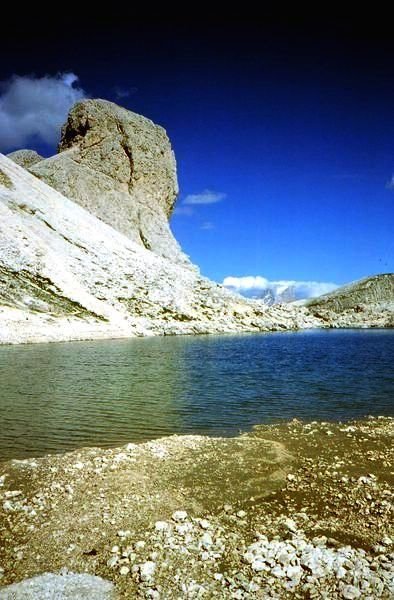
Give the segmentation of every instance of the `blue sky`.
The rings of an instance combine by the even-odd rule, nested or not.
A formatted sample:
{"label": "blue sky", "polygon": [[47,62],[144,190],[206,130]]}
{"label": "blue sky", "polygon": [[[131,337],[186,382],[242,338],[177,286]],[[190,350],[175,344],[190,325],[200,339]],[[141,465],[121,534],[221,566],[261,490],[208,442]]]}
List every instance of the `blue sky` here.
{"label": "blue sky", "polygon": [[[10,39],[8,47],[12,61],[2,63],[0,73],[3,82],[15,75],[55,76],[57,72],[72,72],[79,76],[79,86],[90,96],[111,99],[162,124],[167,130],[176,153],[180,186],[179,209],[172,218],[171,226],[181,245],[206,275],[220,282],[227,276],[261,275],[271,280],[295,280],[343,283],[375,273],[394,271],[394,191],[388,184],[394,172],[393,149],[394,45],[385,31],[340,27],[333,21],[322,29],[305,24],[293,25],[274,21],[266,25],[245,23],[211,27],[141,26],[129,32],[130,36],[119,35],[116,24],[105,29],[105,45],[99,35],[89,40],[89,52],[85,52],[87,40],[77,38],[72,48],[59,42],[45,58],[37,40],[27,39],[17,55]],[[29,144],[47,155],[54,151],[54,145],[36,137]],[[196,204],[201,193],[206,203]]]}

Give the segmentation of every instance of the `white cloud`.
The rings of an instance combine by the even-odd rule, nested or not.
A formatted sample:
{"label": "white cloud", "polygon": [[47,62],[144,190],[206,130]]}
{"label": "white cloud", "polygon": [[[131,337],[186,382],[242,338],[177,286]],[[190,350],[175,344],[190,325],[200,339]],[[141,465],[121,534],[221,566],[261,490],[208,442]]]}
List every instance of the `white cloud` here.
{"label": "white cloud", "polygon": [[212,190],[206,189],[201,192],[202,193],[196,194],[190,194],[186,196],[183,202],[184,205],[196,205],[211,204],[219,202],[226,198],[227,194],[220,192],[216,192]]}
{"label": "white cloud", "polygon": [[260,276],[251,276],[237,277],[229,276],[223,279],[223,285],[227,288],[246,296],[255,298],[269,296],[274,303],[284,299],[288,301],[304,299],[315,297],[331,292],[338,287],[336,284],[327,282],[286,280],[271,281],[264,277]]}
{"label": "white cloud", "polygon": [[215,228],[215,226],[212,222],[208,221],[202,223],[200,229],[205,230],[211,230]]}
{"label": "white cloud", "polygon": [[187,206],[179,205],[181,206],[176,206],[173,212],[174,215],[183,216],[190,216],[194,214],[194,210],[193,210],[192,206]]}
{"label": "white cloud", "polygon": [[40,140],[52,145],[58,143],[60,128],[66,119],[68,111],[73,104],[86,96],[85,91],[75,85],[78,81],[78,77],[73,73],[61,73],[54,76],[46,76],[39,78],[32,76],[13,76],[8,80],[0,84],[0,150],[4,151],[27,146],[35,140]]}
{"label": "white cloud", "polygon": [[386,187],[387,189],[394,190],[394,175],[392,175],[391,179],[387,182]]}

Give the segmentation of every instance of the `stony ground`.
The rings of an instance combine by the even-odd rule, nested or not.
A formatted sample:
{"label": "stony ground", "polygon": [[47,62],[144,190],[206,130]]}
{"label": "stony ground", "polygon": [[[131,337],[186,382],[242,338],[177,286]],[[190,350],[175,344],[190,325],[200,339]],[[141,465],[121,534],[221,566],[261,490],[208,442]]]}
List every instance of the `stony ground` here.
{"label": "stony ground", "polygon": [[[41,573],[87,572],[113,582],[117,598],[371,598],[393,598],[394,533],[391,526],[393,489],[392,442],[394,420],[387,418],[372,419],[344,424],[298,422],[257,428],[250,434],[228,439],[193,436],[172,437],[113,450],[85,449],[65,455],[9,462],[2,465],[0,528],[0,577],[4,586]],[[0,598],[13,598],[5,586],[0,592]]]}

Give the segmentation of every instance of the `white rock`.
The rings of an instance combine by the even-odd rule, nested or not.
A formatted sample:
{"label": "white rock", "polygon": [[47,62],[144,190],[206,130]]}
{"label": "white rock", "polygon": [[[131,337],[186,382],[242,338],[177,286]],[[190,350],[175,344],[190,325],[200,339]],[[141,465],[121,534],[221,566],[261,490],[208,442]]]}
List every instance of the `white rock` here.
{"label": "white rock", "polygon": [[381,543],[385,546],[389,546],[393,544],[393,540],[388,536],[386,536],[382,538]]}
{"label": "white rock", "polygon": [[172,519],[177,522],[182,522],[186,520],[188,516],[187,512],[183,510],[176,510],[172,515]]}
{"label": "white rock", "polygon": [[11,490],[13,491],[8,491],[4,492],[4,497],[8,499],[14,498],[19,496],[22,495],[22,491],[20,490]]}
{"label": "white rock", "polygon": [[213,544],[213,540],[211,535],[207,532],[202,535],[200,542],[202,547],[206,549],[210,549],[210,548]]}
{"label": "white rock", "polygon": [[251,566],[254,571],[259,572],[265,570],[266,565],[265,564],[262,560],[258,559],[257,559],[253,561]]}
{"label": "white rock", "polygon": [[201,528],[203,529],[207,529],[211,528],[211,524],[208,520],[204,519],[201,519],[198,521]]}
{"label": "white rock", "polygon": [[302,568],[298,565],[288,565],[286,569],[286,574],[289,579],[300,578],[301,578],[302,574]]}
{"label": "white rock", "polygon": [[155,523],[155,527],[156,531],[164,531],[168,530],[169,526],[169,525],[167,522],[163,521],[158,521]]}
{"label": "white rock", "polygon": [[360,598],[361,594],[361,593],[355,586],[349,585],[345,585],[342,590],[342,595],[345,600],[354,600]]}
{"label": "white rock", "polygon": [[140,576],[142,581],[149,581],[153,579],[156,568],[156,563],[152,561],[148,561],[140,565]]}
{"label": "white rock", "polygon": [[286,518],[284,521],[284,524],[289,531],[294,533],[297,532],[297,525],[294,520],[290,518]]}

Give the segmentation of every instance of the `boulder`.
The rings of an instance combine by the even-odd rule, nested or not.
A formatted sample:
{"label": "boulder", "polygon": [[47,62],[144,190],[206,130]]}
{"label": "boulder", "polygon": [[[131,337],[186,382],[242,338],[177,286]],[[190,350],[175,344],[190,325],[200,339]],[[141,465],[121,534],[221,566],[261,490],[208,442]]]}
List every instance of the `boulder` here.
{"label": "boulder", "polygon": [[47,573],[30,578],[14,584],[3,587],[0,591],[0,600],[49,600],[53,599],[66,600],[113,600],[116,598],[113,584],[99,577],[85,573],[79,574],[68,572],[62,575],[51,573]]}

